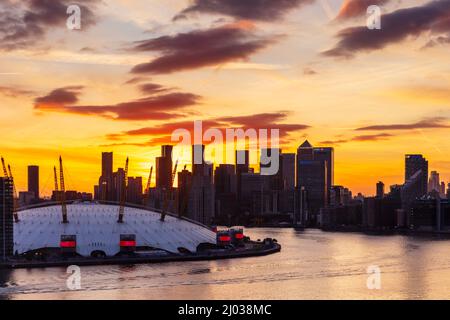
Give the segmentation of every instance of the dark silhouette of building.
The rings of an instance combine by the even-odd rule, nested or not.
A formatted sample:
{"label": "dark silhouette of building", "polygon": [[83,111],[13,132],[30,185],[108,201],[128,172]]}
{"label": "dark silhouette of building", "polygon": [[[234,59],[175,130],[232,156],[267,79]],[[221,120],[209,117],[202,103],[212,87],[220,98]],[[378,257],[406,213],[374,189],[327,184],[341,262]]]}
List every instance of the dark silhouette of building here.
{"label": "dark silhouette of building", "polygon": [[205,145],[193,145],[192,148],[192,172],[194,176],[201,176],[205,174],[204,170],[205,162],[204,157],[205,149]]}
{"label": "dark silhouette of building", "polygon": [[322,161],[326,163],[327,171],[327,190],[329,190],[334,184],[334,148],[330,147],[321,147],[319,148],[314,148],[313,150],[314,156],[314,160]]}
{"label": "dark silhouette of building", "polygon": [[376,186],[376,197],[379,198],[383,198],[385,193],[385,186],[383,182],[379,181]]}
{"label": "dark silhouette of building", "polygon": [[118,170],[117,171],[113,173],[113,185],[114,193],[112,199],[111,197],[111,201],[114,201],[118,202],[120,201],[123,188],[125,188],[125,170],[122,168],[118,168]]}
{"label": "dark silhouette of building", "polygon": [[447,199],[450,199],[450,183],[448,183],[447,190]]}
{"label": "dark silhouette of building", "polygon": [[282,154],[281,149],[275,148],[270,148],[261,150],[260,167],[260,174],[264,176],[268,176],[269,186],[270,190],[282,191],[284,186],[283,179],[283,167]]}
{"label": "dark silhouette of building", "polygon": [[102,152],[102,174],[99,179],[98,194],[99,200],[111,201],[115,201],[115,191],[113,187],[113,152]]}
{"label": "dark silhouette of building", "polygon": [[142,204],[143,196],[143,190],[142,177],[128,177],[127,189],[126,196],[126,202],[136,204]]}
{"label": "dark silhouette of building", "polygon": [[[326,148],[320,148],[320,150],[317,154],[318,160],[315,159],[315,151],[311,144],[307,140],[298,148],[297,155],[297,190],[304,187],[304,195],[306,195],[306,208],[304,208],[305,212],[299,214],[306,219],[308,224],[313,225],[316,223],[316,217],[319,213],[321,208],[325,207],[328,202],[328,191],[331,186],[328,182],[328,176],[327,168],[330,167],[326,159],[333,156],[331,150],[323,151]],[[296,208],[301,208],[297,204]]]}
{"label": "dark silhouette of building", "polygon": [[13,255],[13,248],[14,244],[13,235],[13,193],[13,183],[12,179],[0,177],[0,182],[0,259],[4,260],[9,256]]}
{"label": "dark silhouette of building", "polygon": [[296,154],[292,153],[282,153],[281,157],[282,161],[282,166],[281,164],[282,170],[283,184],[283,188],[286,190],[294,190],[295,188],[295,168]]}
{"label": "dark silhouette of building", "polygon": [[417,191],[421,196],[426,194],[428,190],[428,161],[421,155],[405,155],[405,184],[409,180],[414,176],[420,171],[420,176],[415,178],[419,180],[419,183]]}
{"label": "dark silhouette of building", "polygon": [[450,229],[450,201],[447,199],[441,199],[436,191],[432,195],[415,200],[411,206],[410,223],[410,227],[416,230],[431,231],[441,231]]}
{"label": "dark silhouette of building", "polygon": [[172,165],[173,167],[172,156],[173,146],[169,145],[165,145],[161,147],[161,157],[156,157],[156,187],[163,189],[170,189],[173,187],[172,174]]}
{"label": "dark silhouette of building", "polygon": [[236,169],[234,165],[222,164],[216,168],[214,176],[215,196],[216,204],[215,215],[217,224],[232,224],[231,220],[236,221],[236,216],[238,216],[237,197],[237,184]]}
{"label": "dark silhouette of building", "polygon": [[39,189],[39,167],[37,166],[28,166],[28,192],[33,192],[34,194],[34,199],[37,200],[40,198]]}
{"label": "dark silhouette of building", "polygon": [[184,170],[178,173],[178,211],[179,215],[183,216],[187,216],[187,212],[190,198],[190,191],[192,187],[192,173],[185,169]]}
{"label": "dark silhouette of building", "polygon": [[249,173],[250,169],[250,167],[249,150],[236,150],[235,154],[236,176],[237,192],[237,196],[238,204],[241,200],[242,190],[242,174]]}

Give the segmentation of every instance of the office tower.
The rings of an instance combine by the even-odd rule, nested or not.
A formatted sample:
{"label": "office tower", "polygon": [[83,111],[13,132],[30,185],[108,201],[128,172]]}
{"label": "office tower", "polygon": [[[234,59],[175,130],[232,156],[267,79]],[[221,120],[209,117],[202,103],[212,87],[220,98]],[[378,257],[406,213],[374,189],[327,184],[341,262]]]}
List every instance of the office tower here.
{"label": "office tower", "polygon": [[291,190],[295,189],[295,166],[296,154],[292,153],[283,153],[281,157],[282,161],[282,172],[284,189],[287,190]]}
{"label": "office tower", "polygon": [[[415,176],[415,179],[419,179],[419,189],[417,190],[420,195],[421,196],[426,194],[428,190],[428,161],[421,155],[405,155],[405,184],[411,177]],[[419,172],[419,177],[415,175]]]}
{"label": "office tower", "polygon": [[113,152],[102,152],[102,174],[99,180],[99,199],[107,201],[113,201],[115,192],[112,186],[113,186]]}
{"label": "office tower", "polygon": [[34,199],[38,200],[40,196],[39,193],[39,167],[37,166],[28,166],[28,192],[33,192],[34,194]]}
{"label": "office tower", "polygon": [[178,211],[179,215],[183,216],[187,216],[188,207],[190,198],[190,191],[192,187],[192,173],[185,169],[178,173]]}
{"label": "office tower", "polygon": [[119,202],[121,198],[123,188],[125,187],[125,172],[123,168],[118,168],[118,170],[117,171],[113,173],[113,184],[114,194],[111,200],[112,201]]}
{"label": "office tower", "polygon": [[196,174],[192,176],[192,182],[189,194],[189,202],[187,214],[187,217],[191,219],[210,226],[215,216],[215,193],[212,178],[212,164],[203,164],[204,171],[201,171],[201,166],[197,167]]}
{"label": "office tower", "polygon": [[445,198],[445,194],[446,188],[445,182],[442,181],[440,187],[440,194],[441,198]]}
{"label": "office tower", "polygon": [[240,204],[240,209],[242,213],[249,214],[254,216],[258,216],[267,213],[272,213],[271,198],[272,194],[269,185],[269,181],[268,176],[264,176],[256,173],[243,173],[241,176],[242,191]]}
{"label": "office tower", "polygon": [[261,149],[260,166],[260,174],[269,177],[270,189],[279,191],[283,190],[283,173],[281,149],[275,148],[270,148],[268,149]]}
{"label": "office tower", "polygon": [[216,220],[221,224],[231,224],[231,219],[235,217],[238,213],[237,202],[237,184],[236,169],[234,165],[226,164],[222,164],[216,168],[214,176],[215,198],[216,203],[215,214]]}
{"label": "office tower", "polygon": [[[331,187],[328,182],[328,176],[327,168],[330,167],[326,159],[332,158],[332,150],[321,148],[317,152],[317,161],[315,158],[315,151],[311,144],[307,140],[298,148],[297,155],[297,167],[296,171],[297,189],[303,188],[307,198],[306,201],[309,220],[309,223],[315,224],[316,216],[319,212],[321,208],[325,207],[329,201],[328,196],[329,188]],[[297,205],[295,206],[298,208],[301,206]]]}
{"label": "office tower", "polygon": [[156,187],[163,189],[170,189],[173,187],[172,174],[172,165],[173,167],[172,156],[173,146],[169,145],[165,145],[161,147],[161,157],[156,157]]}
{"label": "office tower", "polygon": [[428,185],[428,192],[430,192],[435,191],[440,192],[440,180],[439,173],[435,171],[431,171],[429,180]]}
{"label": "office tower", "polygon": [[376,188],[376,197],[379,198],[383,198],[385,193],[385,187],[384,183],[380,181],[380,182],[377,183]]}
{"label": "office tower", "polygon": [[204,157],[205,149],[205,145],[193,145],[192,148],[192,172],[194,176],[200,175],[200,176],[204,174],[204,166],[205,162]]}
{"label": "office tower", "polygon": [[0,259],[5,260],[9,256],[13,255],[13,248],[14,244],[13,235],[13,184],[12,179],[2,177],[0,180]]}
{"label": "office tower", "polygon": [[334,148],[330,147],[322,147],[320,148],[314,148],[313,150],[314,156],[314,160],[320,160],[326,162],[327,170],[327,190],[329,190],[334,184]]}
{"label": "office tower", "polygon": [[142,181],[142,177],[128,177],[127,192],[126,202],[136,204],[142,204],[142,198],[143,194],[142,192],[143,188]]}
{"label": "office tower", "polygon": [[236,193],[237,190],[236,185],[236,175],[235,170],[236,170],[234,165],[226,164],[222,164],[216,168],[214,176],[214,182],[216,195],[223,194]]}
{"label": "office tower", "polygon": [[247,173],[248,173],[250,169],[249,150],[236,150],[235,155],[236,174],[237,194],[237,198],[239,203],[241,197],[242,191],[242,185],[241,180],[242,174]]}

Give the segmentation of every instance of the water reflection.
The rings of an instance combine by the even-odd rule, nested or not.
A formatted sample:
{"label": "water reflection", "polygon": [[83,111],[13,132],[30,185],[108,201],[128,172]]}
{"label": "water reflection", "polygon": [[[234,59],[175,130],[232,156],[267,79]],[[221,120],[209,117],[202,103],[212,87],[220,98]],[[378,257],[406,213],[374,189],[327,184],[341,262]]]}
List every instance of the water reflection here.
{"label": "water reflection", "polygon": [[[397,236],[372,236],[342,233],[327,233],[316,230],[310,230],[303,232],[290,229],[254,229],[246,231],[253,239],[271,237],[277,238],[282,246],[282,252],[271,256],[231,260],[184,262],[129,266],[82,267],[82,291],[69,291],[66,286],[67,275],[65,268],[53,268],[28,270],[0,271],[0,294],[2,298],[21,299],[224,299],[419,299],[447,298],[450,285],[450,260],[447,253],[450,242]],[[382,273],[382,290],[369,290],[367,286],[367,267],[373,265],[380,266]]]}

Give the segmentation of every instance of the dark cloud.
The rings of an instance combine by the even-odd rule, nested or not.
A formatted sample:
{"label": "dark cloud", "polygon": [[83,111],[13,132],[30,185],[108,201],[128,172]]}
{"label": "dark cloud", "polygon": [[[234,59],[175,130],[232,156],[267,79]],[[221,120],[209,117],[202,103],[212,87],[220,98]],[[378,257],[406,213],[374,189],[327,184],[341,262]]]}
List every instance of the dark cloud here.
{"label": "dark cloud", "polygon": [[[0,48],[3,50],[10,50],[21,49],[40,44],[49,30],[56,28],[66,28],[66,22],[68,17],[67,10],[68,6],[75,3],[72,0],[27,0],[17,1],[3,0],[0,4]],[[100,2],[100,0],[77,0],[76,4],[80,6],[81,12],[81,16],[82,28],[87,28],[95,23],[95,15],[93,11],[94,6]]]}
{"label": "dark cloud", "polygon": [[[204,120],[202,122],[203,132],[210,128],[218,129],[222,132],[224,139],[226,136],[226,128],[241,129],[256,129],[254,130],[264,129],[271,130],[276,129],[280,129],[280,137],[282,141],[291,134],[308,129],[310,126],[303,124],[287,124],[278,122],[286,119],[288,115],[287,111],[270,113],[257,114],[249,116],[223,117]],[[128,131],[116,134],[111,134],[106,137],[110,140],[118,141],[132,137],[141,136],[147,136],[151,139],[143,143],[136,143],[150,146],[165,143],[171,143],[171,136],[174,131],[178,129],[186,129],[193,135],[194,130],[193,125],[193,121],[181,121],[162,124]],[[115,142],[114,145],[137,145],[133,142]]]}
{"label": "dark cloud", "polygon": [[147,83],[139,85],[139,88],[142,93],[150,95],[158,93],[166,92],[172,89],[166,87],[159,84],[151,83]]}
{"label": "dark cloud", "polygon": [[336,19],[341,20],[349,19],[361,16],[366,15],[368,6],[375,5],[381,6],[391,1],[392,0],[346,0],[341,7],[341,8]]}
{"label": "dark cloud", "polygon": [[179,71],[219,65],[227,62],[247,59],[253,54],[267,47],[275,41],[274,37],[270,38],[256,35],[253,26],[247,23],[242,23],[238,24],[230,25],[204,30],[196,30],[186,33],[181,33],[174,36],[165,36],[153,39],[136,42],[132,50],[142,52],[148,51],[161,53],[161,55],[148,63],[140,64],[136,66],[132,69],[132,73],[139,74],[165,74]]}
{"label": "dark cloud", "polygon": [[[133,101],[110,105],[75,105],[79,100],[78,98],[80,94],[81,87],[67,87],[54,90],[45,96],[35,99],[34,109],[41,111],[51,111],[84,115],[95,115],[117,120],[167,120],[181,117],[188,112],[182,109],[198,104],[201,98],[200,96],[189,93],[176,92],[151,96]],[[183,114],[179,113],[183,110]]]}
{"label": "dark cloud", "polygon": [[174,20],[185,18],[190,15],[196,13],[217,14],[229,16],[239,19],[257,20],[266,21],[272,21],[281,19],[288,12],[305,4],[308,4],[314,2],[314,0],[194,0],[192,5],[188,7],[175,16]]}
{"label": "dark cloud", "polygon": [[382,26],[381,30],[370,30],[365,26],[347,28],[339,32],[337,36],[341,39],[333,49],[323,52],[324,56],[352,58],[357,52],[367,52],[382,49],[386,46],[393,43],[397,43],[411,37],[416,37],[426,32],[433,33],[450,32],[450,23],[446,23],[450,15],[450,0],[436,0],[420,6],[402,9],[383,15],[381,19]]}
{"label": "dark cloud", "polygon": [[309,76],[318,74],[318,72],[311,68],[307,67],[303,69],[303,74]]}
{"label": "dark cloud", "polygon": [[31,96],[35,94],[33,91],[19,88],[20,87],[10,86],[0,86],[0,95],[2,95],[10,97]]}
{"label": "dark cloud", "polygon": [[369,131],[392,130],[408,130],[421,129],[444,128],[450,128],[450,124],[448,123],[447,118],[438,117],[432,118],[422,120],[418,122],[409,124],[400,124],[380,125],[376,125],[363,127],[355,129],[358,131]]}
{"label": "dark cloud", "polygon": [[392,134],[384,133],[380,133],[382,134],[364,135],[360,135],[356,136],[346,139],[333,140],[321,141],[320,144],[323,145],[335,145],[342,144],[354,141],[359,142],[369,142],[373,141],[386,140],[394,136]]}

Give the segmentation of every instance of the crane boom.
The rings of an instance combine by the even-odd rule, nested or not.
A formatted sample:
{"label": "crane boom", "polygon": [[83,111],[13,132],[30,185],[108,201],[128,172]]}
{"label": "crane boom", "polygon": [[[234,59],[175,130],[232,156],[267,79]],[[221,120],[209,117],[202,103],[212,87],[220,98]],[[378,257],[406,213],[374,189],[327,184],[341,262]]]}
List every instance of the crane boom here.
{"label": "crane boom", "polygon": [[117,222],[119,223],[123,223],[124,209],[125,204],[127,187],[128,175],[128,170],[129,160],[127,157],[126,162],[124,176],[124,184],[121,191],[120,203],[119,212],[119,218]]}
{"label": "crane boom", "polygon": [[174,171],[173,169],[172,176],[172,186],[170,186],[170,188],[167,193],[166,196],[161,214],[161,216],[160,221],[164,222],[165,220],[166,212],[168,208],[170,197],[172,193],[173,186],[175,179],[177,171],[178,163],[178,159],[175,164]]}
{"label": "crane boom", "polygon": [[10,165],[8,165],[9,177],[11,179],[13,186],[14,199],[13,202],[13,212],[14,220],[16,223],[19,222],[19,219],[17,211],[18,204],[17,203],[18,199],[17,195],[17,191],[16,187],[12,173]]}
{"label": "crane boom", "polygon": [[62,223],[66,224],[68,223],[67,214],[67,209],[65,196],[65,192],[64,175],[62,158],[61,155],[59,159],[60,169],[60,183],[61,197],[60,201],[61,201],[62,212],[62,216],[63,220]]}
{"label": "crane boom", "polygon": [[7,178],[9,177],[8,174],[6,167],[4,158],[2,156],[1,159],[3,170],[4,177]]}

